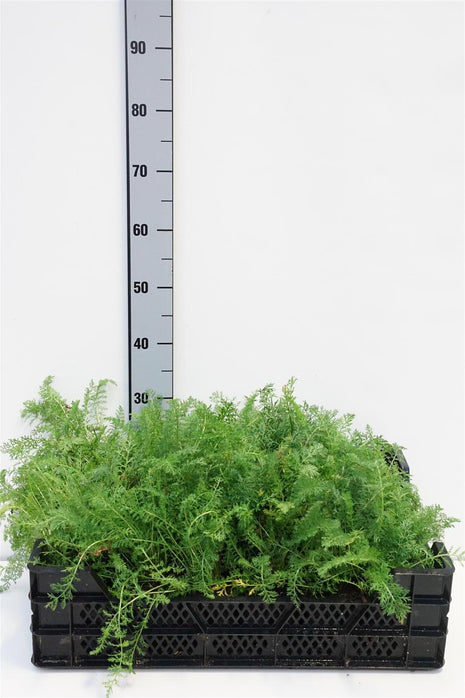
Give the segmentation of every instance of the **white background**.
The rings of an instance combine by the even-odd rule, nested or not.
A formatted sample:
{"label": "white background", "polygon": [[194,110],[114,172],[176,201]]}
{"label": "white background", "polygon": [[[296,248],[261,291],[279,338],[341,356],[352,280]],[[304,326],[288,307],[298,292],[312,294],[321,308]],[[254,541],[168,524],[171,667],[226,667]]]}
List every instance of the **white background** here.
{"label": "white background", "polygon": [[[269,381],[279,386],[296,375],[298,398],[357,415],[357,423],[405,446],[413,477],[426,503],[440,503],[448,514],[464,518],[463,317],[463,2],[236,2],[175,0],[175,395],[207,398],[216,389],[239,398]],[[118,1],[2,0],[2,441],[26,429],[18,417],[23,401],[34,396],[45,375],[56,375],[56,385],[70,400],[79,397],[90,380],[111,376],[119,385],[110,395],[110,406],[127,405],[126,273],[123,6]],[[418,679],[419,674],[372,678],[285,672],[280,684],[273,674],[180,674],[173,689],[171,672],[162,674],[160,688],[177,695],[243,694],[245,680],[260,694],[318,695],[379,695],[425,695],[462,696],[463,622],[463,573],[459,570],[454,585],[461,595],[451,613],[450,659],[438,678]],[[26,681],[43,681],[50,695],[101,695],[96,675],[68,675],[66,689],[33,670],[6,636],[9,656],[25,681],[5,679],[3,698],[34,695]],[[158,688],[143,675],[121,695],[152,695]],[[447,534],[447,546],[464,545],[462,524]],[[12,590],[8,608],[25,599]]]}

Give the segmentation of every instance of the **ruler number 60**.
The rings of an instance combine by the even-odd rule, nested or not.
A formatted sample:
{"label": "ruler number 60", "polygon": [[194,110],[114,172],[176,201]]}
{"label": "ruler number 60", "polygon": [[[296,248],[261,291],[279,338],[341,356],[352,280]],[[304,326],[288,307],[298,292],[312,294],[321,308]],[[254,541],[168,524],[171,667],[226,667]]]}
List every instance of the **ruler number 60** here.
{"label": "ruler number 60", "polygon": [[148,224],[144,223],[140,224],[134,224],[133,227],[133,235],[136,236],[147,236],[148,234]]}

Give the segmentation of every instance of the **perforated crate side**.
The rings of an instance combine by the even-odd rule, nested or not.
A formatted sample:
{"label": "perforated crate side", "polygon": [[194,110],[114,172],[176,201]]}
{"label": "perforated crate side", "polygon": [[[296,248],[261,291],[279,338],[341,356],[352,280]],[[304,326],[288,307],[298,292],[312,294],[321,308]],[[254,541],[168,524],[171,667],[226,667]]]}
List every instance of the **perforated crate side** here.
{"label": "perforated crate side", "polygon": [[289,600],[276,602],[269,604],[258,598],[237,597],[228,599],[224,598],[211,600],[207,599],[189,602],[189,608],[197,620],[200,628],[207,632],[247,631],[269,632],[277,630],[296,607]]}
{"label": "perforated crate side", "polygon": [[337,666],[344,666],[344,660],[346,640],[346,636],[342,635],[300,634],[283,634],[277,636],[276,651],[276,661],[278,665],[287,666],[306,666],[310,667]]}
{"label": "perforated crate side", "polygon": [[367,635],[351,635],[347,640],[347,665],[354,667],[375,667],[379,668],[388,667],[400,667],[405,666],[408,642],[408,636],[404,634],[402,635]]}
{"label": "perforated crate side", "polygon": [[352,634],[362,634],[365,632],[374,632],[388,634],[403,634],[408,633],[409,615],[403,623],[398,620],[394,615],[388,615],[384,613],[380,607],[379,603],[373,603],[366,606],[366,607],[359,616],[352,631]]}
{"label": "perforated crate side", "polygon": [[143,649],[137,654],[136,663],[137,666],[198,666],[203,665],[204,661],[205,643],[205,637],[202,633],[168,632],[159,631],[155,633],[146,630],[143,634]]}
{"label": "perforated crate side", "polygon": [[107,652],[101,652],[97,654],[90,654],[96,649],[100,634],[93,629],[88,631],[84,630],[76,631],[72,633],[72,663],[73,667],[91,667],[100,668],[108,666],[108,656]]}
{"label": "perforated crate side", "polygon": [[[298,608],[289,599],[281,598],[271,605],[256,597],[218,598],[211,600],[195,594],[172,600],[169,604],[152,609],[147,627],[143,634],[145,644],[136,660],[136,666],[233,666],[331,667],[431,669],[443,665],[452,577],[454,569],[452,564],[431,570],[399,569],[392,573],[412,594],[411,613],[404,624],[383,613],[376,601],[351,601],[347,595],[322,599],[304,598]],[[63,574],[62,568],[30,564],[33,655],[33,662],[40,667],[105,667],[108,663],[106,653],[96,656],[89,653],[95,648],[104,619],[102,613],[110,604],[108,593],[91,569],[80,573],[81,580],[72,600],[63,609],[59,606],[54,610],[47,608],[50,585],[60,580]],[[142,608],[134,620],[140,621],[143,614]],[[445,550],[437,543],[436,551]]]}
{"label": "perforated crate side", "polygon": [[106,618],[104,612],[110,608],[110,604],[101,597],[90,597],[79,596],[70,603],[71,619],[72,631],[82,629],[98,630],[104,625]]}
{"label": "perforated crate side", "polygon": [[250,665],[257,666],[274,665],[276,636],[272,634],[260,633],[231,633],[224,634],[218,633],[206,635],[206,663],[227,666],[233,666],[237,665],[244,666]]}
{"label": "perforated crate side", "polygon": [[282,633],[293,633],[302,634],[306,632],[311,633],[325,632],[343,633],[347,631],[366,608],[367,604],[319,600],[314,599],[307,601],[302,601],[297,608],[294,604],[291,611],[282,628]]}
{"label": "perforated crate side", "polygon": [[[199,632],[202,628],[192,608],[192,604],[185,599],[176,599],[167,604],[161,604],[152,608],[149,615],[147,626],[148,629],[161,630],[181,630],[187,633],[192,633]],[[142,608],[135,611],[135,622],[141,622],[145,617],[147,612]]]}

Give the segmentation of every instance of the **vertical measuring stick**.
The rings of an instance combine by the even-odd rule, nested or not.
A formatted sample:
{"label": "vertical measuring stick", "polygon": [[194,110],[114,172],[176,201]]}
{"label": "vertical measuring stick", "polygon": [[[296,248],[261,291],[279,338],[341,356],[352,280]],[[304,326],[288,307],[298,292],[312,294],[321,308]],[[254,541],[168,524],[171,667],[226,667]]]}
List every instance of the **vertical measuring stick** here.
{"label": "vertical measuring stick", "polygon": [[173,398],[173,16],[173,0],[125,0],[126,77],[127,190],[129,330],[129,414],[139,411],[149,400],[150,391],[167,400]]}

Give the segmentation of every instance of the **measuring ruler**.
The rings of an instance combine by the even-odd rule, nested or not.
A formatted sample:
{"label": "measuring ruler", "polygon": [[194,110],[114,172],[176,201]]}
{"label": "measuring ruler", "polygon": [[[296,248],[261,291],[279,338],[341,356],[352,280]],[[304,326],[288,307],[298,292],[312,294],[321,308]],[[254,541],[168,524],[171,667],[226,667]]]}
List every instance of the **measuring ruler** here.
{"label": "measuring ruler", "polygon": [[173,398],[173,17],[173,0],[125,0],[126,78],[127,189],[129,332],[129,413],[137,412],[149,401],[151,391],[166,400]]}

